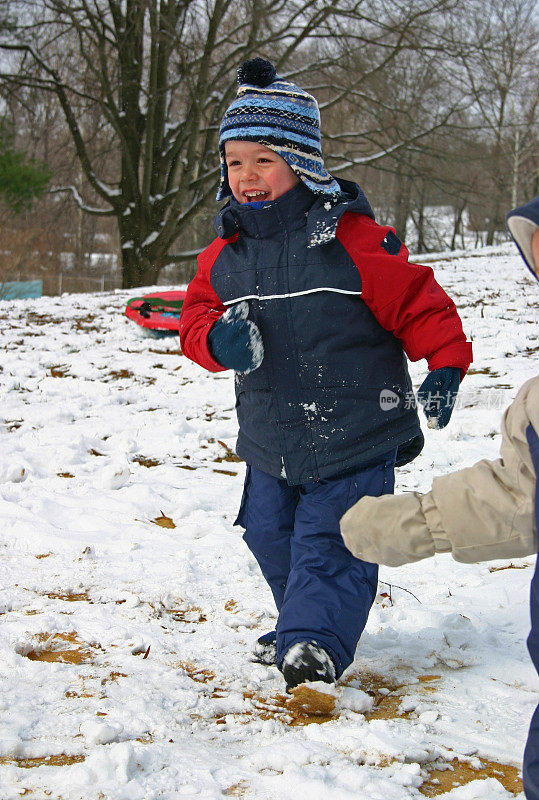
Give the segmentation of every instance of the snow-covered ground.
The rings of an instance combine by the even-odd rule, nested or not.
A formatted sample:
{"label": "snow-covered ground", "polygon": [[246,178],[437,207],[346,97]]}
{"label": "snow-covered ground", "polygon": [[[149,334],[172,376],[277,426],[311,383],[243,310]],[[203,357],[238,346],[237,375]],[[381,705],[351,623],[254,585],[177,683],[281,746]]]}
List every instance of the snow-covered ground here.
{"label": "snow-covered ground", "polygon": [[[232,457],[236,429],[232,374],[209,375],[178,353],[178,341],[146,339],[122,314],[128,292],[0,303],[0,798],[141,800],[237,797],[286,800],[397,800],[432,795],[457,800],[519,797],[518,771],[530,716],[538,698],[539,681],[527,656],[528,594],[534,559],[463,566],[444,556],[397,569],[381,569],[379,594],[356,654],[326,717],[304,717],[288,705],[280,672],[249,660],[252,641],[275,625],[272,598],[234,523],[245,468]],[[539,292],[510,244],[494,250],[441,259],[433,265],[439,280],[456,300],[475,349],[475,364],[462,387],[459,407],[446,431],[426,431],[427,444],[420,458],[399,472],[397,490],[429,488],[433,476],[498,454],[500,415],[523,382],[537,371]],[[425,373],[425,363],[411,366],[416,386]]]}

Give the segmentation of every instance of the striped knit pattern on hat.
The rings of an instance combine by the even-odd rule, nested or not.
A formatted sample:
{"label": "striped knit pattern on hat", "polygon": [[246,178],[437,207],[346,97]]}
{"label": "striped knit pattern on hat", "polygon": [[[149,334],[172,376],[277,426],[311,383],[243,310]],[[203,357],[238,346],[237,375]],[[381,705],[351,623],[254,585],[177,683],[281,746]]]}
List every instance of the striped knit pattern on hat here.
{"label": "striped knit pattern on hat", "polygon": [[225,112],[219,131],[219,148],[221,164],[221,178],[217,201],[222,200],[231,195],[225,158],[225,142],[230,141],[252,141],[264,145],[282,157],[306,186],[316,194],[335,198],[341,191],[338,182],[325,170],[321,148],[320,117],[317,101],[314,97],[291,82],[279,78],[270,62],[258,58],[244,63],[238,70],[239,87],[236,98]]}

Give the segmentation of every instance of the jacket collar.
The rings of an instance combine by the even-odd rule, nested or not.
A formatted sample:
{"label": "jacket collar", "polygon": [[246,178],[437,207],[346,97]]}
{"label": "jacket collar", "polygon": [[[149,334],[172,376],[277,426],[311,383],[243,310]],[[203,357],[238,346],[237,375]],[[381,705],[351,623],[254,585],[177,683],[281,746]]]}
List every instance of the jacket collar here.
{"label": "jacket collar", "polygon": [[248,204],[240,204],[233,196],[213,221],[218,234],[222,238],[227,238],[240,230],[257,239],[268,238],[285,231],[300,227],[305,224],[305,216],[315,200],[314,194],[300,182],[288,192],[262,208],[254,209]]}
{"label": "jacket collar", "polygon": [[341,179],[337,179],[342,192],[333,203],[323,198],[317,198],[308,216],[307,225],[308,247],[314,247],[325,244],[335,239],[338,224],[343,214],[347,212],[352,212],[369,216],[374,220],[374,213],[362,189],[355,183]]}
{"label": "jacket collar", "polygon": [[342,193],[334,200],[315,195],[301,183],[265,207],[253,210],[248,204],[240,204],[232,197],[216,216],[214,222],[215,229],[220,238],[228,238],[241,230],[256,239],[270,238],[275,235],[302,227],[306,219],[308,247],[315,247],[332,241],[335,237],[339,220],[346,211],[365,214],[374,219],[374,214],[362,190],[357,184],[344,180],[338,180]]}

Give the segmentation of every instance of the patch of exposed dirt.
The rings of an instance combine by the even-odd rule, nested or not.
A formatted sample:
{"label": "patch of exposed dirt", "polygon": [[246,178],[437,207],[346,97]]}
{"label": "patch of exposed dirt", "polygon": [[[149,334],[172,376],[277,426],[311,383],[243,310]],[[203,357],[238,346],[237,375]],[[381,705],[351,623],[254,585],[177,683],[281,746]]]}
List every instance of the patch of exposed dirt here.
{"label": "patch of exposed dirt", "polygon": [[[336,707],[337,697],[331,694],[318,691],[309,686],[302,685],[291,690],[289,694],[276,694],[268,697],[253,691],[246,691],[242,694],[246,700],[250,700],[252,708],[233,715],[238,722],[247,722],[254,717],[264,720],[276,719],[286,725],[291,727],[325,723],[337,719],[340,714]],[[402,697],[406,690],[408,684],[390,680],[385,676],[363,673],[359,676],[352,674],[344,681],[342,685],[360,688],[373,696],[375,701],[374,710],[364,715],[368,719],[381,719],[404,718],[411,712],[400,712]],[[437,675],[424,675],[413,685],[423,691],[435,691],[433,684],[441,677]],[[226,724],[226,718],[223,714],[215,718],[215,724]],[[216,688],[213,696],[222,697],[223,688]],[[202,682],[211,682],[215,676],[211,672]],[[206,675],[208,671],[198,670],[199,674]]]}
{"label": "patch of exposed dirt", "polygon": [[348,686],[360,689],[375,698],[373,710],[364,716],[368,719],[389,719],[407,717],[407,713],[398,713],[406,684],[398,682],[386,676],[368,672],[362,671],[350,674],[343,683]]}
{"label": "patch of exposed dirt", "polygon": [[200,607],[188,604],[182,604],[175,608],[168,608],[164,606],[155,607],[153,604],[149,604],[154,610],[158,618],[162,617],[165,615],[178,622],[183,622],[191,624],[196,624],[206,622],[207,618]]}
{"label": "patch of exposed dirt", "polygon": [[176,667],[181,669],[195,681],[201,683],[211,683],[215,678],[215,673],[208,669],[203,668],[190,661],[180,661]]}
{"label": "patch of exposed dirt", "polygon": [[85,643],[78,638],[76,632],[51,634],[43,633],[35,636],[36,646],[29,651],[21,653],[30,660],[54,663],[69,663],[77,665],[85,663],[91,663],[98,647]]}
{"label": "patch of exposed dirt", "polygon": [[419,675],[418,678],[420,682],[422,691],[427,692],[436,692],[438,687],[433,684],[441,680],[441,675]]}
{"label": "patch of exposed dirt", "polygon": [[56,599],[68,602],[79,602],[83,601],[88,603],[93,604],[93,602],[90,598],[86,592],[75,593],[58,591],[57,592],[49,592],[42,594],[50,599]]}
{"label": "patch of exposed dirt", "polygon": [[156,354],[169,356],[173,356],[184,355],[178,350],[174,350],[170,351],[157,349],[153,348],[148,348],[148,352]]}
{"label": "patch of exposed dirt", "polygon": [[120,370],[111,370],[103,380],[107,382],[135,377],[134,373],[128,369],[122,369]]}
{"label": "patch of exposed dirt", "polygon": [[120,370],[112,370],[105,375],[101,380],[106,383],[127,379],[132,379],[145,385],[152,385],[156,383],[156,378],[151,376],[138,376],[130,370],[125,368]]}
{"label": "patch of exposed dirt", "polygon": [[61,473],[57,473],[57,476],[63,478],[70,478],[70,479],[75,477],[74,474],[67,472],[63,472]]}
{"label": "patch of exposed dirt", "polygon": [[99,333],[102,329],[95,324],[95,317],[91,315],[87,315],[86,317],[73,318],[72,321],[76,330],[86,332],[94,332]]}
{"label": "patch of exposed dirt", "polygon": [[323,718],[323,721],[335,718],[339,716],[335,711],[336,697],[335,695],[319,691],[311,687],[302,684],[290,690],[291,698],[287,700],[286,706],[296,721],[306,718]]}
{"label": "patch of exposed dirt", "polygon": [[44,554],[38,554],[34,557],[37,559],[42,559],[47,558],[53,555],[52,551]]}
{"label": "patch of exposed dirt", "polygon": [[110,682],[114,683],[118,683],[119,678],[125,678],[129,675],[120,672],[112,671],[109,675],[101,680],[101,685],[105,685]]}
{"label": "patch of exposed dirt", "polygon": [[[502,764],[480,758],[481,768],[476,768],[467,761],[460,761],[456,758],[446,762],[438,760],[424,766],[429,776],[420,788],[420,792],[427,797],[434,797],[450,791],[457,786],[464,785],[474,780],[494,777],[503,785],[506,790],[516,795],[523,791],[519,770],[514,766]],[[347,685],[362,689],[374,697],[375,705],[372,712],[365,714],[366,719],[386,719],[407,717],[409,712],[399,712],[403,694],[414,688],[421,692],[436,692],[438,688],[437,684],[443,677],[438,674],[426,674],[417,676],[419,683],[409,684],[374,673],[358,672],[351,675],[343,682]]]}
{"label": "patch of exposed dirt", "polygon": [[493,778],[497,779],[507,791],[516,796],[523,791],[522,782],[519,771],[516,767],[480,758],[481,767],[476,768],[466,761],[459,761],[456,757],[452,761],[442,762],[436,761],[424,766],[429,776],[419,789],[420,793],[427,797],[433,797],[444,794],[455,788],[479,779]]}
{"label": "patch of exposed dirt", "polygon": [[[267,697],[248,691],[244,692],[244,698],[251,701],[254,710],[244,712],[239,716],[249,719],[254,716],[263,720],[276,719],[291,727],[302,726],[315,723],[322,724],[338,718],[339,714],[335,710],[335,697],[322,693],[303,685],[293,689],[289,695],[279,694]],[[217,725],[225,719],[216,718]]]}
{"label": "patch of exposed dirt", "polygon": [[80,763],[84,761],[86,757],[85,755],[76,755],[61,754],[57,755],[30,758],[14,757],[0,757],[0,764],[13,764],[21,768],[27,769],[45,766],[69,766],[76,763]]}
{"label": "patch of exposed dirt", "polygon": [[510,563],[509,565],[505,565],[496,567],[490,567],[489,572],[493,573],[493,572],[506,570],[511,569],[519,570],[520,569],[526,569],[532,566],[527,564],[521,565],[517,565]]}
{"label": "patch of exposed dirt", "polygon": [[95,697],[95,694],[86,692],[65,691],[65,697],[69,699],[90,698]]}
{"label": "patch of exposed dirt", "polygon": [[[473,368],[473,367],[468,370],[467,375],[488,375],[491,377],[499,377],[500,375],[499,373],[488,366],[481,368]],[[477,302],[482,302],[481,300]]]}
{"label": "patch of exposed dirt", "polygon": [[39,325],[54,324],[59,324],[65,321],[63,318],[55,318],[49,315],[43,314],[38,313],[33,311],[29,311],[26,316],[26,323],[34,323]]}
{"label": "patch of exposed dirt", "polygon": [[138,455],[133,458],[133,461],[139,464],[144,467],[151,468],[162,464],[163,462],[157,459],[147,457],[140,455]]}

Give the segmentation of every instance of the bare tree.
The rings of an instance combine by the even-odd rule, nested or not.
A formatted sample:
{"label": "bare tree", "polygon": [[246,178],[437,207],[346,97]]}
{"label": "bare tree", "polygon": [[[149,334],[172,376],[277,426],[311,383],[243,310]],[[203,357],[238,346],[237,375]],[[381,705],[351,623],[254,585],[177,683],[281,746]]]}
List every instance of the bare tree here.
{"label": "bare tree", "polygon": [[[458,233],[462,231],[465,208],[473,207],[473,219],[486,230],[486,242],[492,242],[495,230],[503,226],[504,212],[513,200],[533,195],[539,179],[537,172],[537,132],[536,115],[539,86],[535,75],[538,53],[537,27],[533,14],[535,0],[488,0],[486,4],[469,0],[445,9],[443,14],[417,18],[404,39],[408,44],[414,34],[422,44],[412,51],[406,46],[379,70],[375,47],[348,52],[343,44],[343,63],[346,67],[333,84],[349,97],[348,128],[340,118],[334,118],[326,150],[333,156],[332,171],[356,168],[356,176],[366,176],[366,189],[374,174],[378,173],[375,205],[384,208],[385,219],[395,225],[400,236],[405,237],[409,220],[416,228],[418,250],[456,245]],[[454,233],[445,240],[430,226],[425,210],[428,203],[454,206]],[[334,92],[327,102],[328,107],[335,106]],[[396,35],[400,35],[403,27],[395,26]]]}
{"label": "bare tree", "polygon": [[537,140],[537,109],[539,98],[539,84],[537,80],[537,65],[539,61],[539,41],[535,0],[483,0],[471,3],[465,22],[468,32],[476,46],[463,54],[461,62],[473,96],[469,117],[470,122],[477,132],[478,139],[486,145],[487,157],[483,163],[483,202],[486,212],[487,244],[493,244],[495,232],[504,226],[505,212],[519,197],[519,169],[525,159],[530,157]]}
{"label": "bare tree", "polygon": [[[346,72],[345,54],[361,53],[371,75],[379,74],[401,53],[421,50],[429,20],[455,5],[455,0],[228,0],[18,0],[18,29],[0,42],[0,47],[14,59],[12,67],[4,70],[0,77],[19,100],[29,88],[53,94],[60,106],[86,183],[98,200],[91,202],[74,183],[64,187],[87,214],[114,216],[118,227],[125,287],[155,283],[163,265],[193,256],[187,252],[174,253],[215,193],[219,173],[216,145],[219,120],[235,93],[235,70],[240,61],[258,54],[272,58],[279,72],[326,96],[325,121],[342,103],[358,101],[360,75],[352,82],[335,82],[331,70]],[[399,130],[393,138],[381,134],[379,152],[404,145]],[[352,160],[335,153],[332,161],[338,174]],[[324,85],[313,78],[328,75]]]}

